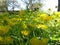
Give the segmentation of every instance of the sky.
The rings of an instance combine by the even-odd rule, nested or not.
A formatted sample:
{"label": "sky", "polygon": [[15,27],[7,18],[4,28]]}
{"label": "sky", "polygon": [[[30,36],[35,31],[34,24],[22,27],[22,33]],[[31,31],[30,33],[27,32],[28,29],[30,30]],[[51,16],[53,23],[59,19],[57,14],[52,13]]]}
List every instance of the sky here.
{"label": "sky", "polygon": [[[26,4],[20,0],[15,0],[17,1],[19,6],[21,7],[19,8],[15,8],[14,10],[26,9]],[[8,10],[11,10],[13,8],[10,6],[9,5]]]}
{"label": "sky", "polygon": [[[54,7],[58,6],[58,0],[42,0],[40,1],[43,5],[41,9],[46,11],[47,10],[50,8],[53,10],[51,11],[57,11],[57,8]],[[15,8],[15,10],[25,9],[26,8],[26,4],[20,0],[15,0],[18,1],[18,5],[19,4],[21,8],[19,9],[20,8]],[[9,10],[11,10],[11,7],[8,7]]]}
{"label": "sky", "polygon": [[49,9],[49,8],[53,11],[57,11],[57,8],[54,7],[58,6],[58,0],[43,0],[45,1],[41,0],[41,2],[42,2],[44,6],[43,5],[42,10],[46,10],[45,11]]}

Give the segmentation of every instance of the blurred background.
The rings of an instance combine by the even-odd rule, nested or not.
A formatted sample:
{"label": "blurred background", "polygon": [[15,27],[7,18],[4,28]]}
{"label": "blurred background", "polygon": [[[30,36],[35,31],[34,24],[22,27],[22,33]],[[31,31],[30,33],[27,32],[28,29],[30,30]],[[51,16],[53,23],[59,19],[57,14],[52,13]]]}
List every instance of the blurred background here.
{"label": "blurred background", "polygon": [[48,11],[46,10],[51,9],[53,11],[58,11],[58,5],[60,5],[58,2],[60,1],[58,0],[49,0],[51,1],[47,0],[0,0],[0,11],[7,11],[5,10],[10,11],[17,11],[23,9],[21,10],[30,9],[34,10],[34,8],[37,8],[41,10]]}

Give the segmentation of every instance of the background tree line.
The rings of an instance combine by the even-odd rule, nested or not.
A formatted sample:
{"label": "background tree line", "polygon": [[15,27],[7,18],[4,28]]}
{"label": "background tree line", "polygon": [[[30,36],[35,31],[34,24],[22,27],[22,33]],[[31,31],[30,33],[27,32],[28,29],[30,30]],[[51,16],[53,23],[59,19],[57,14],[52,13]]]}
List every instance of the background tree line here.
{"label": "background tree line", "polygon": [[[19,5],[17,0],[0,0],[0,11],[8,11],[8,6],[12,7],[12,9],[10,11],[12,10],[13,12],[15,7],[16,9],[16,7],[20,9],[21,7],[20,3]],[[43,5],[39,2],[42,0],[21,0],[25,5],[26,3],[26,9],[28,10],[29,9],[34,10],[41,9],[39,8]],[[59,4],[60,0],[58,0],[58,11],[60,11],[60,2]]]}

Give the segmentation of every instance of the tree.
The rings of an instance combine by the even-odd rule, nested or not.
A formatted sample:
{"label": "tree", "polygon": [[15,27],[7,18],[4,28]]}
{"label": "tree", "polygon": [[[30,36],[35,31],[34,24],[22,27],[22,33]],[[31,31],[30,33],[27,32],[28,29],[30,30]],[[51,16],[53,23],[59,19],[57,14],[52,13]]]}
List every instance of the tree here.
{"label": "tree", "polygon": [[12,7],[12,9],[10,11],[12,10],[13,12],[15,8],[20,8],[20,5],[19,5],[17,0],[8,0],[8,7]]}
{"label": "tree", "polygon": [[32,9],[30,10],[36,11],[40,9],[41,7],[42,6],[38,3],[33,3],[32,6],[29,7],[29,9]]}
{"label": "tree", "polygon": [[26,5],[26,9],[29,9],[34,10],[38,8],[39,9],[41,5],[40,0],[20,0],[23,1]]}
{"label": "tree", "polygon": [[8,10],[7,5],[7,0],[0,0],[0,11],[7,11]]}

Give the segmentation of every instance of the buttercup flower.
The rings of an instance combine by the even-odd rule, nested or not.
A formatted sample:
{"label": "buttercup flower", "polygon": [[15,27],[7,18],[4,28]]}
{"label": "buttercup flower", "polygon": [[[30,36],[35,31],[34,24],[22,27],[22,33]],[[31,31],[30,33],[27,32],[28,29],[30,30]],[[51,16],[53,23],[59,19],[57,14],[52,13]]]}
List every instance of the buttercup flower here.
{"label": "buttercup flower", "polygon": [[48,21],[52,20],[52,17],[51,16],[47,16],[46,20]]}
{"label": "buttercup flower", "polygon": [[47,29],[48,27],[46,25],[42,24],[38,24],[37,27],[38,28]]}
{"label": "buttercup flower", "polygon": [[12,26],[16,24],[23,19],[19,18],[11,18],[8,23],[11,27]]}
{"label": "buttercup flower", "polygon": [[46,20],[48,15],[46,14],[41,14],[40,17],[42,20]]}
{"label": "buttercup flower", "polygon": [[41,40],[40,40],[35,37],[34,37],[31,39],[30,40],[31,45],[47,45],[48,41],[48,40],[49,39],[45,38]]}
{"label": "buttercup flower", "polygon": [[60,19],[56,19],[57,22],[60,22]]}
{"label": "buttercup flower", "polygon": [[25,25],[24,23],[22,26],[23,29],[26,29],[27,27],[26,23]]}
{"label": "buttercup flower", "polygon": [[0,36],[0,42],[3,42],[3,37]]}
{"label": "buttercup flower", "polygon": [[52,19],[55,19],[57,17],[55,15],[51,15]]}
{"label": "buttercup flower", "polygon": [[54,12],[55,15],[60,15],[60,12]]}
{"label": "buttercup flower", "polygon": [[35,18],[34,21],[38,22],[39,20],[39,18]]}
{"label": "buttercup flower", "polygon": [[29,33],[29,31],[27,30],[23,30],[22,29],[21,34],[27,36]]}
{"label": "buttercup flower", "polygon": [[0,33],[1,35],[5,34],[9,31],[10,27],[9,25],[5,26],[0,26]]}
{"label": "buttercup flower", "polygon": [[9,36],[8,36],[4,38],[4,43],[10,43],[14,40]]}

